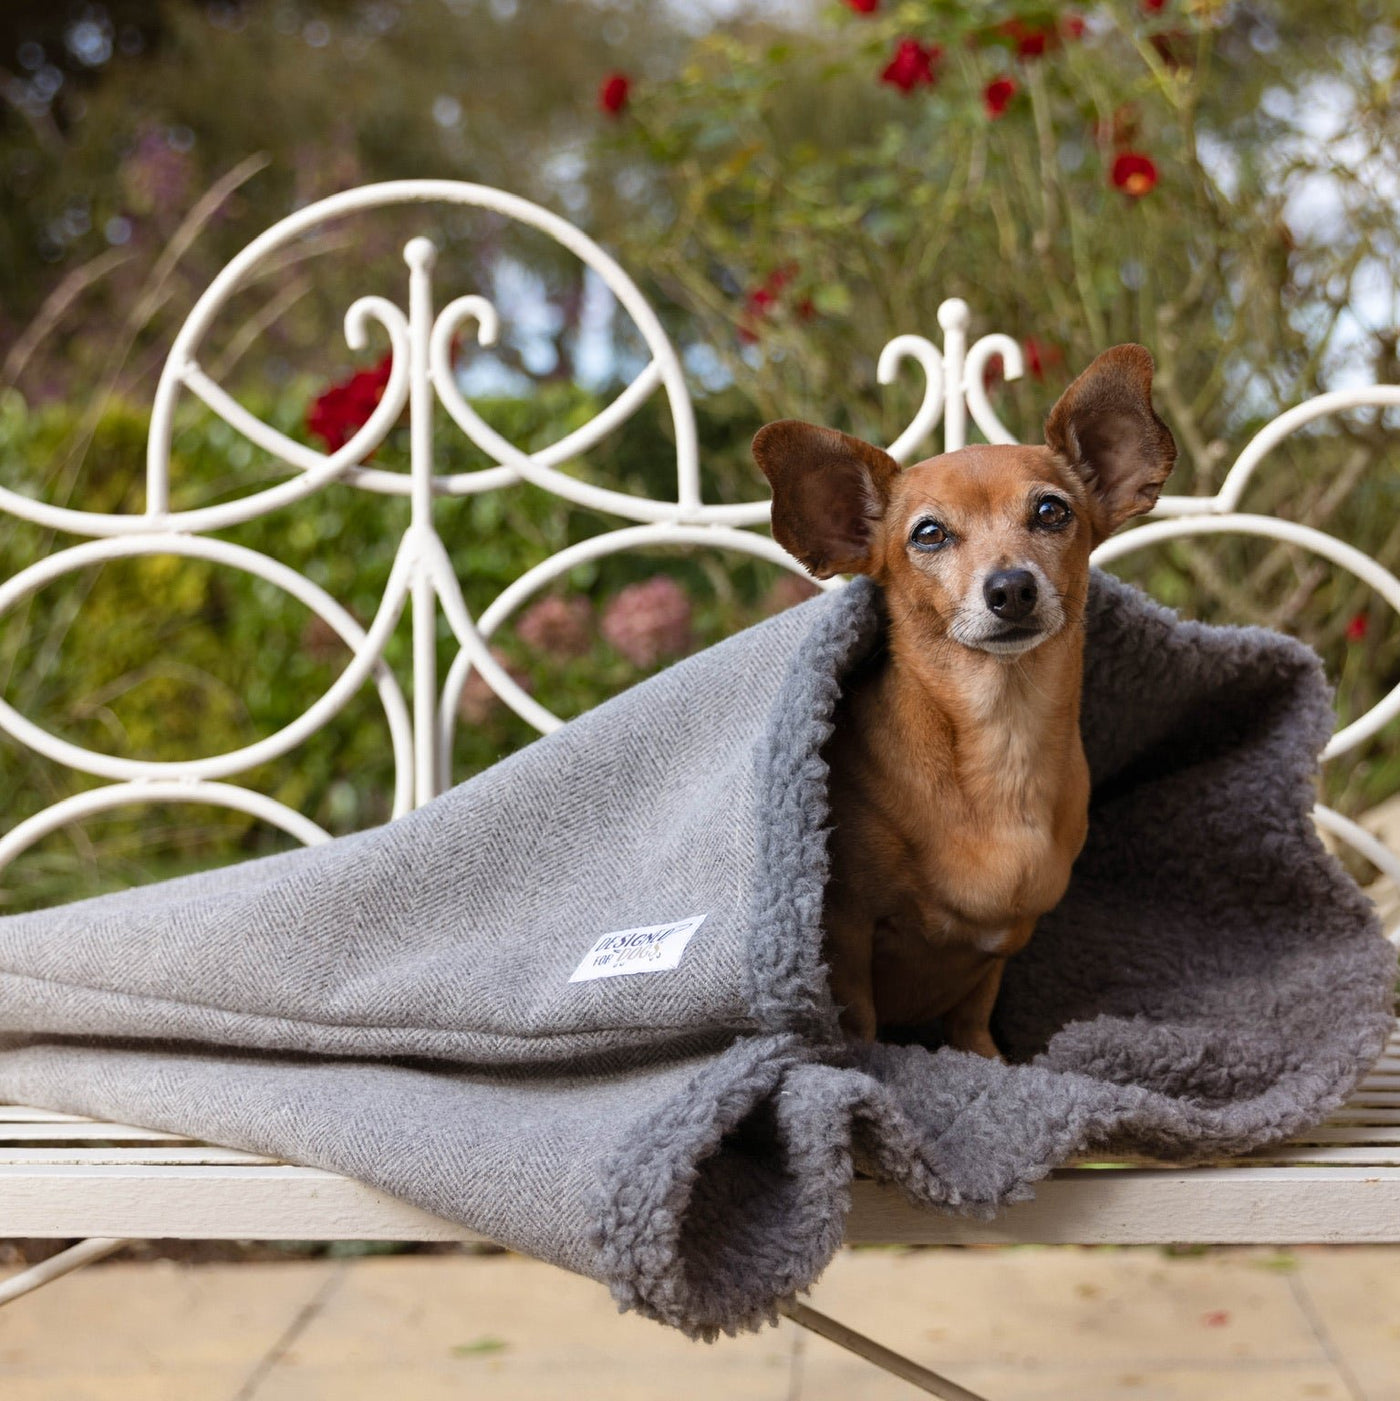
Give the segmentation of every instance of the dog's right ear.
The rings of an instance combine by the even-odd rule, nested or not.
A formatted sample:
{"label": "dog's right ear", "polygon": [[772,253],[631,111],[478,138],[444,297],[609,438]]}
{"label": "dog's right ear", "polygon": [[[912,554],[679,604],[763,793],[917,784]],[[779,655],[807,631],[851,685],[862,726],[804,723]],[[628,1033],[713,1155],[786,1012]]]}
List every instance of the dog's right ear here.
{"label": "dog's right ear", "polygon": [[839,573],[866,573],[871,571],[875,528],[887,504],[890,487],[901,467],[881,449],[839,431],[790,419],[767,424],[753,439],[752,454],[773,488],[772,527],[774,539],[817,577],[826,578]]}

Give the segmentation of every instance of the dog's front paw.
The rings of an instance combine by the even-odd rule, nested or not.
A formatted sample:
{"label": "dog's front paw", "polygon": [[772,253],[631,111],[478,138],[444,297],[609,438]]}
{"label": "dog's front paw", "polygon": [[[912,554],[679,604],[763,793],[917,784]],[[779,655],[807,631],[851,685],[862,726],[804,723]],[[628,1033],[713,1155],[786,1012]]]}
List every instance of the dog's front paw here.
{"label": "dog's front paw", "polygon": [[949,1029],[946,1036],[947,1044],[954,1049],[970,1052],[992,1060],[1005,1061],[990,1032],[985,1028],[964,1030]]}
{"label": "dog's front paw", "polygon": [[839,1019],[842,1030],[853,1039],[867,1044],[875,1042],[877,1030],[877,1019],[872,999],[853,998],[851,1002],[842,1007]]}

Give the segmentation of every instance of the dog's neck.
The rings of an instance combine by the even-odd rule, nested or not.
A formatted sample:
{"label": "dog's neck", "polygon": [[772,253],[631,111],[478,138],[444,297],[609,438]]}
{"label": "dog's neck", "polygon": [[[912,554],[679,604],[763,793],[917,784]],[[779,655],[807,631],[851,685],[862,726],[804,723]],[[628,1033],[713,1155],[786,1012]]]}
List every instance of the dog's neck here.
{"label": "dog's neck", "polygon": [[1083,630],[1069,623],[1054,637],[1017,658],[998,658],[948,642],[930,648],[927,638],[915,635],[895,617],[890,622],[889,655],[873,688],[882,720],[916,772],[935,773],[942,769],[974,811],[988,816],[1026,816],[1055,804],[1070,761],[1079,748],[1079,707],[1083,665]]}

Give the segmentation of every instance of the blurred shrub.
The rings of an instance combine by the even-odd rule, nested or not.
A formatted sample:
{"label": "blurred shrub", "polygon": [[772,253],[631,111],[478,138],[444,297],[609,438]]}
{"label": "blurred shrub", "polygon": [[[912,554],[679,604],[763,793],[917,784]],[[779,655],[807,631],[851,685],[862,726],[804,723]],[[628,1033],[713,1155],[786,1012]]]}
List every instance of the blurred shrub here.
{"label": "blurred shrub", "polygon": [[[123,757],[173,761],[234,750],[286,727],[327,689],[350,655],[332,628],[279,588],[227,567],[161,554],[110,563],[55,580],[0,622],[0,678],[5,698],[23,714],[72,742]],[[523,608],[493,639],[500,660],[541,704],[567,718],[675,659],[806,595],[806,586],[777,567],[745,556],[661,549],[610,556],[578,567]],[[283,847],[289,841],[246,816],[217,809],[120,809],[49,836],[6,873],[4,908],[17,908]],[[293,507],[219,534],[303,572],[367,626],[376,612],[408,514],[407,501],[334,484]],[[141,510],[147,418],[128,403],[112,400],[94,423],[81,475],[65,480],[65,453],[80,410],[57,403],[32,409],[14,393],[0,400],[0,478],[11,490],[100,511]],[[394,766],[382,708],[369,684],[335,720],[285,757],[236,778],[340,833],[384,820],[391,810]],[[438,523],[474,616],[529,566],[615,523],[521,485],[439,502]],[[233,498],[286,476],[226,425],[200,411],[179,417],[172,452],[172,500],[177,509]],[[657,496],[674,495],[674,456],[663,402],[649,406],[574,471],[616,487]],[[477,405],[497,430],[525,447],[541,447],[592,417],[601,403],[569,386],[551,385],[527,400],[494,400]],[[712,499],[752,497],[759,489],[756,471],[737,464],[752,429],[741,400],[720,396],[700,406],[699,429]],[[531,739],[535,734],[478,681],[467,686],[454,748],[454,776],[464,778]],[[0,790],[8,794],[5,827],[91,783],[0,738]],[[0,516],[0,579],[73,541]],[[269,422],[296,436],[314,387],[299,383],[276,402],[254,407]],[[465,471],[487,463],[453,429],[439,444],[441,471]],[[404,618],[386,654],[407,689],[412,652]],[[396,428],[374,465],[406,470],[405,430]],[[441,623],[438,673],[444,678],[457,644]]]}
{"label": "blurred shrub", "polygon": [[[922,385],[876,386],[875,358],[892,334],[935,331],[940,300],[965,295],[979,322],[1023,340],[1028,376],[988,386],[1005,421],[1027,441],[1067,379],[1108,343],[1140,339],[1157,355],[1159,403],[1183,450],[1174,491],[1213,492],[1234,454],[1276,412],[1323,388],[1397,374],[1392,172],[1400,165],[1400,34],[1381,1],[1115,0],[1074,9],[1024,0],[862,0],[786,28],[748,18],[692,38],[659,7],[524,6],[375,4],[332,11],[290,0],[276,6],[168,7],[158,48],[114,58],[100,80],[35,98],[38,69],[0,125],[5,360],[0,408],[0,482],[48,501],[139,511],[148,387],[189,304],[231,252],[289,208],[364,179],[424,174],[494,181],[560,207],[614,252],[653,298],[696,384],[707,499],[762,496],[746,442],[763,419],[801,414],[887,442],[908,420]],[[275,588],[226,569],[165,557],[109,565],[57,581],[0,622],[0,695],[54,732],[115,754],[171,759],[234,749],[283,728],[325,691],[348,655],[332,631]],[[802,595],[802,581],[746,557],[656,552],[609,557],[574,570],[492,640],[501,664],[547,707],[569,716],[670,660]],[[476,402],[507,439],[535,448],[579,425],[640,362],[635,337],[608,311],[602,368],[581,376],[590,287],[577,262],[499,220],[452,211],[430,229],[442,248],[439,292],[486,291],[507,314],[496,379],[512,392]],[[1292,546],[1239,538],[1174,542],[1125,562],[1122,571],[1189,615],[1286,627],[1320,649],[1338,683],[1342,718],[1354,717],[1400,681],[1396,620],[1355,578]],[[310,236],[240,295],[206,363],[253,411],[295,435],[326,376],[327,320],[368,289],[402,298],[404,220],[377,217]],[[1315,425],[1274,450],[1242,506],[1323,528],[1400,569],[1400,493],[1392,416],[1369,410]],[[162,808],[95,818],[45,839],[6,876],[11,909],[275,848],[287,841],[237,813]],[[405,501],[332,485],[291,509],[223,534],[304,572],[368,624],[408,516]],[[393,769],[383,714],[369,686],[322,733],[245,781],[340,833],[388,815]],[[474,614],[533,563],[616,523],[520,486],[438,503],[438,521]],[[174,440],[176,505],[224,500],[285,478],[285,471],[216,420],[185,412]],[[674,494],[671,425],[656,402],[569,471],[652,496]],[[464,693],[453,771],[463,777],[530,739],[532,732],[476,681]],[[1326,777],[1328,799],[1355,813],[1400,787],[1396,724]],[[7,826],[86,783],[0,739]],[[0,517],[0,578],[70,542]],[[440,471],[488,465],[450,430],[439,435]],[[396,431],[374,465],[403,470],[406,450]],[[387,657],[403,676],[410,650],[401,624]],[[441,674],[456,648],[444,632]]]}
{"label": "blurred shrub", "polygon": [[[234,750],[285,727],[325,692],[350,652],[330,627],[281,590],[235,570],[168,555],[93,567],[53,582],[0,622],[0,681],[11,705],[62,737],[113,755],[170,761]],[[540,703],[567,718],[671,661],[810,594],[804,580],[746,556],[651,550],[611,556],[576,568],[521,609],[492,639],[498,658]],[[1344,716],[1359,713],[1400,677],[1400,638],[1352,578],[1271,542],[1232,539],[1169,545],[1125,569],[1168,602],[1196,612],[1200,571],[1236,610],[1236,620],[1289,623],[1327,655]],[[194,807],[123,808],[46,837],[6,873],[4,908],[16,909],[286,847],[291,841],[243,814]],[[220,534],[304,572],[367,626],[375,614],[407,516],[406,501],[334,484],[295,506]],[[13,394],[0,401],[0,481],[24,493],[108,511],[140,511],[147,418],[130,405],[114,400],[96,421],[81,481],[65,480],[62,465],[76,410],[55,404],[32,410]],[[394,767],[382,708],[368,684],[333,722],[286,756],[237,778],[340,833],[384,820],[390,814]],[[526,485],[439,502],[439,526],[474,616],[526,568],[614,523]],[[242,495],[283,475],[224,423],[191,411],[179,419],[173,449],[174,505],[185,508]],[[1341,535],[1394,546],[1400,512],[1395,480],[1351,473],[1323,451],[1325,466],[1297,500]],[[573,469],[591,480],[660,497],[674,492],[665,408],[654,404]],[[711,499],[740,499],[758,490],[751,468],[741,467],[752,423],[747,406],[733,394],[701,400],[698,419]],[[533,738],[534,732],[474,679],[463,696],[454,750],[454,777],[462,779]],[[600,404],[576,390],[555,384],[528,400],[497,400],[480,406],[493,427],[526,447],[539,448],[587,419]],[[8,794],[6,826],[91,783],[0,739],[0,790]],[[1329,777],[1330,800],[1354,812],[1400,788],[1393,728]],[[7,577],[67,541],[5,517],[0,532],[0,577]],[[282,430],[296,434],[312,389],[301,385],[260,412]],[[468,470],[486,463],[454,432],[440,435],[443,471]],[[386,658],[403,679],[410,669],[409,635],[404,619],[390,642]],[[399,428],[376,457],[376,466],[402,470],[407,450]],[[445,677],[457,645],[441,626],[438,672]],[[1267,478],[1259,491],[1286,514],[1288,492]],[[1339,483],[1353,489],[1319,505],[1315,494]]]}
{"label": "blurred shrub", "polygon": [[[975,315],[972,335],[1004,330],[1023,342],[1028,374],[1015,385],[988,377],[995,408],[1022,441],[1036,441],[1044,415],[1069,378],[1110,343],[1142,341],[1157,358],[1156,399],[1182,450],[1170,491],[1213,494],[1238,451],[1274,416],[1316,393],[1361,382],[1395,382],[1400,315],[1392,283],[1399,248],[1392,173],[1400,163],[1400,30],[1393,5],[1371,0],[1338,7],[1320,0],[1118,0],[1074,6],[1010,0],[849,0],[802,27],[741,24],[701,35],[671,72],[641,74],[600,136],[597,180],[620,194],[593,228],[679,312],[672,324],[716,382],[731,382],[766,417],[807,416],[886,443],[908,422],[923,386],[912,366],[894,388],[877,385],[876,359],[889,338],[912,330],[938,339],[937,308],[946,296],[965,296]],[[1339,712],[1352,718],[1400,682],[1397,618],[1363,583],[1303,550],[1254,539],[1182,540],[1124,561],[1120,571],[1194,617],[1283,627],[1320,648],[1339,683]],[[1400,572],[1399,413],[1367,410],[1323,420],[1278,445],[1260,469],[1240,508],[1327,529]],[[1328,774],[1329,796],[1351,811],[1400,787],[1398,725]]]}
{"label": "blurred shrub", "polygon": [[882,0],[827,12],[826,22],[786,30],[751,24],[702,34],[672,71],[640,77],[598,141],[597,181],[623,193],[591,222],[629,268],[645,270],[765,416],[823,417],[885,442],[907,421],[911,399],[876,385],[875,360],[888,338],[912,330],[934,335],[941,299],[966,296],[985,329],[1005,330],[1028,342],[1029,376],[1016,387],[998,386],[1007,415],[1032,432],[1065,375],[1117,340],[1141,340],[1158,358],[1158,393],[1183,449],[1180,491],[1213,488],[1242,432],[1342,378],[1395,378],[1397,322],[1389,272],[1400,249],[1389,174],[1400,161],[1400,37],[1393,4],[1287,0],[1267,4],[1202,0],[1122,0],[1073,6],[1025,0]]}

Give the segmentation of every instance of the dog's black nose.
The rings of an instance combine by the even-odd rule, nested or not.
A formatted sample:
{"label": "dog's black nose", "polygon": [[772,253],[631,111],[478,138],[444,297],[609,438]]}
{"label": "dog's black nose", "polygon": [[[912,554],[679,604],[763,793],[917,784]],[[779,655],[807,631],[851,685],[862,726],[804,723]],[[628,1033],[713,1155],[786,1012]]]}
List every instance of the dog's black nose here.
{"label": "dog's black nose", "polygon": [[1018,622],[1031,614],[1037,604],[1038,590],[1035,576],[1027,569],[999,570],[987,576],[984,585],[984,598],[987,606],[993,614],[1010,622]]}

